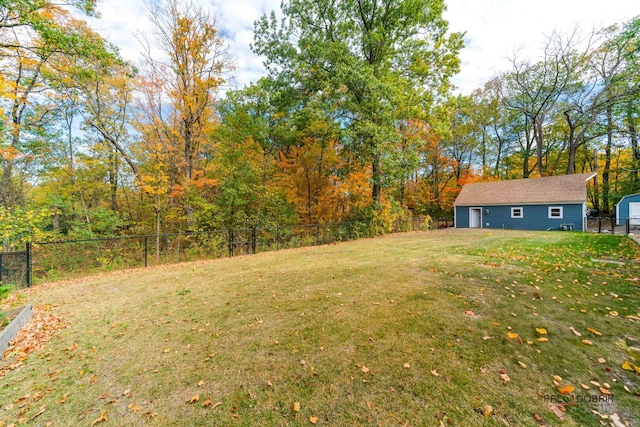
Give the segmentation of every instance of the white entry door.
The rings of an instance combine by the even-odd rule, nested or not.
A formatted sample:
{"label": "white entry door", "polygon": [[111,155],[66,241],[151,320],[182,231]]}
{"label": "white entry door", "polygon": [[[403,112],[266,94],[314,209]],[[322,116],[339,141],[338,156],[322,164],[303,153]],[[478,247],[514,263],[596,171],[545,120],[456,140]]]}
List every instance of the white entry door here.
{"label": "white entry door", "polygon": [[469,215],[469,227],[472,228],[481,228],[481,208],[470,208]]}
{"label": "white entry door", "polygon": [[638,202],[630,202],[629,205],[629,212],[630,224],[633,225],[640,225],[640,203]]}

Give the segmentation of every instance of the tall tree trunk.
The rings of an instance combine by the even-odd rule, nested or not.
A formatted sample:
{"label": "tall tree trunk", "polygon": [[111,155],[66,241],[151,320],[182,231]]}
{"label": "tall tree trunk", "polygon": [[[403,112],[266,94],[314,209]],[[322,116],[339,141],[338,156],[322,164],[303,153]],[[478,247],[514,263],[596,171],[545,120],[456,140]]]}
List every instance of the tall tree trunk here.
{"label": "tall tree trunk", "polygon": [[610,182],[611,156],[613,140],[613,114],[611,102],[607,102],[606,114],[607,124],[606,130],[607,134],[607,142],[605,150],[605,163],[603,171],[602,194],[602,210],[608,214],[610,210],[609,206],[610,202],[609,198]]}
{"label": "tall tree trunk", "polygon": [[638,146],[638,135],[637,130],[635,124],[635,120],[633,116],[633,100],[630,99],[627,104],[627,120],[628,130],[630,138],[633,154],[633,179],[634,183],[638,183],[638,168],[640,165],[640,150]]}
{"label": "tall tree trunk", "polygon": [[543,138],[542,119],[539,118],[534,121],[534,137],[536,141],[537,168],[540,176],[545,176],[546,174],[543,161]]}
{"label": "tall tree trunk", "polygon": [[110,147],[109,152],[109,180],[111,196],[111,210],[115,212],[118,210],[117,198],[118,184],[118,174],[119,170],[118,161],[118,154],[115,150]]}
{"label": "tall tree trunk", "polygon": [[380,206],[381,196],[381,179],[382,181],[381,172],[381,163],[380,154],[377,153],[373,155],[372,162],[372,201],[375,206]]}

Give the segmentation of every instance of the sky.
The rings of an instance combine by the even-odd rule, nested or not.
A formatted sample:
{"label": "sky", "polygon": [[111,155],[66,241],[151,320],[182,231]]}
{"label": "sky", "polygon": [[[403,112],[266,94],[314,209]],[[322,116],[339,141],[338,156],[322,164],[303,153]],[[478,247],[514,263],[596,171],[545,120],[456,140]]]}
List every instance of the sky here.
{"label": "sky", "polygon": [[[452,32],[465,32],[465,47],[460,54],[461,72],[452,79],[459,93],[468,94],[495,75],[510,68],[508,58],[518,49],[521,55],[535,61],[547,36],[554,32],[571,32],[577,24],[585,32],[629,20],[640,14],[640,0],[514,0],[445,0],[448,8],[444,15]],[[257,80],[266,73],[261,59],[251,51],[250,44],[253,40],[253,23],[263,15],[280,9],[280,0],[195,0],[204,6],[209,7],[219,15],[230,50],[236,61],[236,68],[232,85],[239,88]],[[102,17],[98,20],[91,20],[91,26],[119,48],[124,58],[133,62],[139,60],[140,44],[136,35],[151,32],[147,8],[142,0],[104,0],[98,5]]]}

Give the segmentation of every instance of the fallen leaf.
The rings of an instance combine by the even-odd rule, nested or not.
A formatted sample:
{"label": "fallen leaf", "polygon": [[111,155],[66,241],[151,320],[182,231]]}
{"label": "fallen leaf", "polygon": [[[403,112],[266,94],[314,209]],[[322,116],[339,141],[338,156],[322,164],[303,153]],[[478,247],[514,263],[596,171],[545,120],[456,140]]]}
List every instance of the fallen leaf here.
{"label": "fallen leaf", "polygon": [[587,331],[597,336],[601,336],[604,335],[600,332],[592,328],[587,328]]}
{"label": "fallen leaf", "polygon": [[583,335],[575,329],[576,328],[570,327],[570,329],[574,335],[578,336],[579,337]]}
{"label": "fallen leaf", "polygon": [[300,402],[296,402],[298,401],[294,402],[293,408],[292,408],[294,412],[299,412],[301,407]]}
{"label": "fallen leaf", "polygon": [[313,416],[309,418],[309,420],[312,424],[316,424],[318,420],[318,417],[314,416]]}
{"label": "fallen leaf", "polygon": [[493,409],[491,405],[486,405],[484,409],[484,416],[487,417],[491,416]]}
{"label": "fallen leaf", "polygon": [[433,370],[431,370],[431,374],[435,377],[439,377],[440,376],[435,369]]}
{"label": "fallen leaf", "polygon": [[599,387],[599,389],[601,393],[606,395],[610,395],[611,393],[610,391],[603,387]]}
{"label": "fallen leaf", "polygon": [[515,339],[519,337],[520,336],[516,333],[507,333],[508,338],[513,339]]}
{"label": "fallen leaf", "polygon": [[639,368],[638,367],[628,361],[626,361],[621,365],[622,369],[630,371],[635,371]]}
{"label": "fallen leaf", "polygon": [[534,415],[534,419],[540,424],[544,424],[544,420],[543,419],[539,414],[535,413]]}
{"label": "fallen leaf", "polygon": [[543,328],[537,328],[535,329],[538,334],[543,335],[547,335],[547,330]]}
{"label": "fallen leaf", "polygon": [[359,369],[363,372],[366,373],[367,373],[371,370],[370,369],[364,365]]}
{"label": "fallen leaf", "polygon": [[403,366],[403,368],[408,369],[412,366],[408,363],[404,363]]}
{"label": "fallen leaf", "polygon": [[552,412],[561,420],[563,420],[564,416],[564,411],[565,409],[563,405],[556,404],[552,404],[549,406]]}
{"label": "fallen leaf", "polygon": [[606,363],[606,359],[602,358],[598,358],[597,361],[601,364],[602,364]]}
{"label": "fallen leaf", "polygon": [[585,339],[581,341],[583,344],[590,345],[592,346],[593,344],[593,342],[589,340]]}
{"label": "fallen leaf", "polygon": [[527,367],[527,365],[522,362],[519,361],[517,362],[520,367],[524,369],[528,368]]}
{"label": "fallen leaf", "polygon": [[563,381],[562,377],[558,376],[559,375],[554,375],[553,378],[556,382],[561,383]]}
{"label": "fallen leaf", "polygon": [[189,399],[186,401],[191,404],[196,402],[199,401],[199,395],[197,394],[195,395],[194,395]]}
{"label": "fallen leaf", "polygon": [[99,423],[101,423],[107,420],[106,415],[108,411],[109,410],[104,410],[100,415],[100,417],[92,422],[91,426],[93,426]]}
{"label": "fallen leaf", "polygon": [[200,387],[201,387],[206,383],[202,380],[200,381],[196,384]]}
{"label": "fallen leaf", "polygon": [[548,342],[549,340],[549,339],[545,337],[541,337],[536,341],[543,342]]}
{"label": "fallen leaf", "polygon": [[203,408],[204,407],[210,406],[212,410],[219,406],[222,405],[222,402],[215,402],[217,403],[213,404],[210,398],[206,398],[202,404]]}
{"label": "fallen leaf", "polygon": [[474,312],[470,310],[466,310],[465,312],[464,310],[464,314],[470,316],[474,316],[475,314]]}
{"label": "fallen leaf", "polygon": [[573,386],[569,385],[563,387],[558,389],[559,393],[563,395],[567,395],[573,392],[575,389]]}
{"label": "fallen leaf", "polygon": [[505,384],[510,381],[510,377],[505,373],[503,373],[501,374],[500,375],[501,378]]}
{"label": "fallen leaf", "polygon": [[584,384],[580,383],[580,385],[583,389],[588,390],[590,389],[590,387]]}

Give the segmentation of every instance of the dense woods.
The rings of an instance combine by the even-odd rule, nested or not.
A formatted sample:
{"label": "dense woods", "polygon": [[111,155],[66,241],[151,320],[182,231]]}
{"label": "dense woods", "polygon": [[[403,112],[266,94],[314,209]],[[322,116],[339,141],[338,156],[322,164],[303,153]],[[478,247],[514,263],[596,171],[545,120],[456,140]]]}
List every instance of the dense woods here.
{"label": "dense woods", "polygon": [[638,132],[640,117],[640,17],[603,29],[577,29],[572,34],[551,34],[535,59],[512,55],[510,68],[469,95],[456,95],[450,80],[460,68],[458,54],[463,47],[463,34],[448,32],[443,0],[291,0],[283,3],[280,20],[274,12],[256,21],[253,50],[265,58],[266,76],[241,90],[221,91],[233,74],[234,59],[220,30],[225,18],[191,1],[165,0],[148,10],[155,29],[140,38],[141,62],[132,65],[80,18],[97,14],[93,0],[0,2],[0,229],[3,249],[30,239],[69,238],[208,230],[223,228],[351,221],[367,223],[382,233],[397,219],[418,216],[451,216],[452,201],[466,182],[588,172],[598,164],[598,185],[589,189],[592,208],[606,215],[621,196],[640,191]]}

